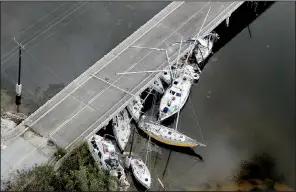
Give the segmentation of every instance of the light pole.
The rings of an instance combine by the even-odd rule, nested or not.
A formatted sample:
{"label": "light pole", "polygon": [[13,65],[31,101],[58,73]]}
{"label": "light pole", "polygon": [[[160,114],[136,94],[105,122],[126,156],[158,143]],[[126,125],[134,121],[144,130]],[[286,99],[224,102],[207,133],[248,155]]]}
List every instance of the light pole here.
{"label": "light pole", "polygon": [[14,40],[19,46],[19,58],[18,73],[18,80],[16,86],[16,98],[15,103],[17,107],[17,112],[19,112],[19,106],[21,103],[21,94],[22,90],[21,79],[21,64],[22,50],[23,46],[15,40],[15,37]]}

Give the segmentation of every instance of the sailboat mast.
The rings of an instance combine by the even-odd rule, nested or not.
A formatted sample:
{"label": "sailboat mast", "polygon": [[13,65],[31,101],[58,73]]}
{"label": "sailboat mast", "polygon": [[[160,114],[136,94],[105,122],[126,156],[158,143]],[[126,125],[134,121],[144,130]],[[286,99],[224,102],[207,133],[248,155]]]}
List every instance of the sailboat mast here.
{"label": "sailboat mast", "polygon": [[150,135],[149,137],[147,145],[147,148],[145,160],[145,164],[147,164],[147,161],[149,149],[150,145],[149,147],[150,141],[150,137],[151,139]]}
{"label": "sailboat mast", "polygon": [[211,9],[211,5],[210,7],[205,18],[199,31],[194,42],[193,46],[190,51],[188,55],[187,53],[186,64],[188,62],[189,54],[191,54],[194,48],[195,43],[196,45],[197,38],[198,38],[201,31],[203,27],[208,16]]}
{"label": "sailboat mast", "polygon": [[183,39],[183,35],[181,38],[181,42],[180,43],[178,55],[177,60],[177,65],[178,65],[180,57],[181,48]]}
{"label": "sailboat mast", "polygon": [[148,71],[142,71],[132,72],[128,72],[116,73],[116,75],[120,75],[133,74],[148,73],[161,72],[170,71],[168,70],[162,69],[164,70],[160,70]]}
{"label": "sailboat mast", "polygon": [[175,130],[177,131],[179,119],[180,109],[177,114],[177,117]]}
{"label": "sailboat mast", "polygon": [[162,175],[162,180],[163,180],[168,166],[169,162],[172,152],[172,150],[170,150],[167,161],[165,167],[165,168]]}
{"label": "sailboat mast", "polygon": [[131,154],[133,146],[134,138],[135,126],[133,126],[133,130],[132,141],[129,154],[128,158],[132,157],[131,156]]}

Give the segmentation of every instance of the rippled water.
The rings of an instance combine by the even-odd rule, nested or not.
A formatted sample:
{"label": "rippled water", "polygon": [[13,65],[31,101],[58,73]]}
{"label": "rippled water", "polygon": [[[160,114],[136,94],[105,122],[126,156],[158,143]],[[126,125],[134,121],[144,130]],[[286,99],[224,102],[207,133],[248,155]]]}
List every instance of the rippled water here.
{"label": "rippled water", "polygon": [[[96,2],[49,2],[1,2],[1,86],[9,91],[13,97],[12,104],[14,106],[15,89],[14,86],[17,81],[18,67],[18,53],[15,47],[16,43],[11,39],[14,37],[19,41],[26,45],[26,50],[22,54],[22,71],[21,82],[23,86],[23,103],[21,106],[21,111],[28,114],[33,112],[101,58],[166,6],[170,2],[110,2],[106,1]],[[19,32],[28,29],[19,36]]]}
{"label": "rippled water", "polygon": [[180,116],[180,131],[202,141],[194,116],[195,113],[207,147],[194,149],[196,153],[202,156],[204,162],[199,162],[199,159],[179,152],[172,152],[164,177],[162,176],[168,156],[169,150],[162,150],[163,155],[158,162],[156,173],[171,190],[179,190],[184,189],[193,190],[203,183],[218,180],[230,179],[236,172],[241,161],[250,159],[255,154],[266,153],[275,159],[276,167],[284,175],[285,183],[295,188],[295,124],[294,120],[295,112],[295,11],[295,2],[278,2],[273,5],[250,25],[251,37],[247,28],[242,31],[216,53],[209,61],[204,69],[199,83],[193,87],[190,98]]}

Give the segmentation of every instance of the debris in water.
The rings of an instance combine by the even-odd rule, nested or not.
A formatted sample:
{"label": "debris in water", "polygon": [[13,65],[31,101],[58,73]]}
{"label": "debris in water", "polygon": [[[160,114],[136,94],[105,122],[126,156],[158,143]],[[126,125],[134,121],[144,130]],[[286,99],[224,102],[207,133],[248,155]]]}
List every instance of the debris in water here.
{"label": "debris in water", "polygon": [[206,99],[207,97],[208,99],[211,98],[210,93],[211,95],[211,91],[210,89],[207,93]]}
{"label": "debris in water", "polygon": [[211,61],[214,62],[218,61],[218,58],[211,58]]}

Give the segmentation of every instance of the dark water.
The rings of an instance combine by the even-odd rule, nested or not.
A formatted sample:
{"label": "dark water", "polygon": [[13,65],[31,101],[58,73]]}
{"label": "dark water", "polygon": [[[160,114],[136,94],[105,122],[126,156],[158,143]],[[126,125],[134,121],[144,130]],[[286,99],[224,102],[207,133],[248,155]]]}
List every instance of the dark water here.
{"label": "dark water", "polygon": [[195,152],[205,160],[201,163],[198,158],[178,152],[172,152],[163,178],[163,173],[170,150],[162,150],[161,160],[158,159],[155,173],[167,186],[171,190],[195,190],[199,185],[207,182],[231,179],[236,172],[241,161],[250,159],[255,154],[266,153],[276,160],[276,168],[285,178],[284,183],[295,189],[295,77],[295,2],[276,2],[252,23],[250,24],[251,38],[247,27],[216,53],[205,66],[199,83],[193,87],[190,99],[180,115],[180,123],[179,130],[201,141],[201,137],[194,116],[193,107],[206,144],[206,148],[196,147]]}
{"label": "dark water", "polygon": [[[190,99],[180,115],[179,130],[201,142],[202,138],[195,120],[195,113],[207,147],[203,148],[197,147],[193,156],[191,151],[180,150],[171,152],[168,148],[161,148],[162,154],[157,156],[153,152],[149,166],[154,177],[159,177],[170,190],[196,190],[199,185],[210,181],[230,179],[239,167],[240,162],[251,158],[254,154],[266,152],[275,159],[277,168],[283,175],[287,184],[295,188],[295,83],[295,2],[277,2],[250,24],[251,38],[247,27],[243,30],[211,57],[204,69],[199,83],[193,87]],[[34,110],[48,99],[50,95],[61,89],[145,22],[165,6],[167,2],[119,2],[113,3],[103,2],[88,4],[89,10],[67,27],[63,29],[59,29],[56,35],[30,51],[40,62],[35,61],[27,55],[24,58],[24,64],[27,68],[23,75],[27,95],[32,98],[27,107]],[[2,26],[6,32],[2,32],[1,37],[2,43],[12,37],[11,33],[24,28],[36,20],[33,15],[25,25],[23,22],[24,16],[28,15],[30,6],[23,2],[19,9],[12,5],[7,6],[14,10],[3,13],[4,6],[2,2]],[[17,60],[3,73],[1,69],[2,86],[11,90],[16,78],[16,72]],[[61,3],[48,2],[42,5],[35,2],[37,14],[44,16],[44,11],[49,12]],[[158,189],[158,181],[154,180],[154,189]],[[54,74],[45,67],[50,68],[58,77],[52,78]]]}
{"label": "dark water", "polygon": [[[9,91],[14,96],[14,86],[17,81],[18,65],[18,52],[14,50],[16,43],[10,40],[14,37],[25,44],[28,52],[23,52],[22,67],[23,103],[21,106],[21,111],[28,114],[34,111],[92,65],[166,6],[170,2],[78,2],[67,2],[1,2],[1,86]],[[42,18],[42,20],[19,36],[19,32],[24,30]],[[50,12],[59,7],[54,13]],[[44,17],[50,13],[49,17]]]}

